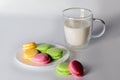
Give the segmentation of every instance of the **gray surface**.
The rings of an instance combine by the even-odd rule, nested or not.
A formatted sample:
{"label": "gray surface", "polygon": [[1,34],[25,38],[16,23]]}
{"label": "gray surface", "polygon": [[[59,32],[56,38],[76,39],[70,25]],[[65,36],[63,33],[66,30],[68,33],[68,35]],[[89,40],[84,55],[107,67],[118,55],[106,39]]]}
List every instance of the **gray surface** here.
{"label": "gray surface", "polygon": [[116,6],[119,2],[119,0],[90,0],[90,2],[87,0],[60,0],[56,1],[54,0],[52,1],[44,0],[0,0],[1,7],[0,8],[0,49],[1,53],[0,60],[0,73],[1,77],[0,78],[3,80],[9,80],[7,79],[14,80],[33,80],[37,79],[44,80],[76,80],[71,76],[63,77],[56,74],[54,70],[52,71],[41,72],[37,71],[27,70],[13,63],[14,54],[15,54],[17,50],[21,48],[22,44],[30,41],[41,42],[45,42],[45,41],[58,43],[63,44],[64,44],[64,39],[63,26],[62,21],[61,10],[68,7],[77,6],[84,7],[92,9],[96,16],[103,18],[106,22],[107,28],[107,30],[104,36],[98,39],[92,39],[88,47],[88,48],[82,50],[78,52],[72,52],[71,55],[72,53],[71,59],[76,59],[82,62],[85,67],[86,71],[86,74],[83,80],[119,80],[120,78],[120,68],[119,70],[120,64],[120,33],[120,19],[119,10],[117,10],[117,6]]}

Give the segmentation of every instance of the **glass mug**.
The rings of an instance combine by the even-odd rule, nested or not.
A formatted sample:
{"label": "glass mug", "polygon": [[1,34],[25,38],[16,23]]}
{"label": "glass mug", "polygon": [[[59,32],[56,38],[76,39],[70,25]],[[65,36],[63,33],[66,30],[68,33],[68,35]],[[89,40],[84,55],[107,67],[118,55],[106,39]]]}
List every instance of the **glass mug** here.
{"label": "glass mug", "polygon": [[[88,45],[89,42],[91,38],[96,38],[100,37],[104,34],[105,30],[105,23],[102,19],[94,18],[93,19],[93,14],[91,10],[83,8],[70,8],[63,10],[64,24],[64,29],[65,37],[67,44],[70,49],[78,49],[83,48],[87,45]],[[103,27],[102,25],[102,29],[101,33],[100,33],[96,35],[92,35],[93,29],[93,23],[94,21],[98,21],[102,23]]]}

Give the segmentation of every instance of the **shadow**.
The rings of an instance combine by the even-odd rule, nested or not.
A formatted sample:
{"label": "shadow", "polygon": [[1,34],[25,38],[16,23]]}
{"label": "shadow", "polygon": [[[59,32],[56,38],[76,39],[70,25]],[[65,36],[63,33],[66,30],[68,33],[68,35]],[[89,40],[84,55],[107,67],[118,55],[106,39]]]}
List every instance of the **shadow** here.
{"label": "shadow", "polygon": [[75,52],[71,50],[70,49],[70,54],[69,61],[73,60],[75,58],[76,54],[76,52]]}
{"label": "shadow", "polygon": [[109,19],[108,17],[108,21],[106,25],[107,27],[106,32],[104,36],[105,37],[109,39],[111,39],[115,38],[120,37],[119,33],[120,35],[120,30],[119,32],[120,28],[119,25],[120,27],[120,15],[116,15],[112,17]]}
{"label": "shadow", "polygon": [[103,36],[99,38],[93,39],[91,39],[90,44],[91,45],[93,45],[103,41],[103,42],[108,41],[110,40],[119,38],[120,37],[119,33],[120,35],[120,21],[119,23],[120,19],[120,15],[116,15],[114,16],[110,17],[112,16],[106,18],[105,20],[106,24],[106,30]]}
{"label": "shadow", "polygon": [[103,18],[101,19],[105,20],[106,26],[106,31],[104,35],[100,38],[94,39],[91,40],[90,45],[98,44],[96,43],[98,42],[105,41],[103,42],[110,40],[119,38],[120,37],[119,33],[120,35],[120,12],[118,9],[117,11],[117,6],[114,5],[119,5],[120,0],[119,2],[119,0],[100,0],[98,1],[99,3],[99,7],[100,11],[99,9],[100,13],[99,11],[100,16],[99,14],[100,18]]}
{"label": "shadow", "polygon": [[85,70],[84,69],[84,74],[85,76],[90,73],[91,73],[91,69],[92,70],[90,66],[85,64],[83,65]]}

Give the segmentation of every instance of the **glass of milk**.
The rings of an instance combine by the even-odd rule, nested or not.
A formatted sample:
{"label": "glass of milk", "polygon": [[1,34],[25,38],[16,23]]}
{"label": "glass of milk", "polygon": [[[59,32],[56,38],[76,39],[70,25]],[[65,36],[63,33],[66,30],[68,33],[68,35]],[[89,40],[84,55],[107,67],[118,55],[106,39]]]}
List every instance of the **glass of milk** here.
{"label": "glass of milk", "polygon": [[[69,48],[72,49],[78,49],[83,48],[87,45],[88,45],[89,42],[91,38],[96,38],[100,37],[104,34],[105,30],[105,23],[102,19],[94,18],[93,19],[93,14],[91,10],[83,8],[70,8],[63,10],[64,23],[64,27],[65,39]],[[92,35],[93,29],[93,23],[94,21],[98,21],[102,23],[103,24],[101,33],[100,33],[96,35]]]}

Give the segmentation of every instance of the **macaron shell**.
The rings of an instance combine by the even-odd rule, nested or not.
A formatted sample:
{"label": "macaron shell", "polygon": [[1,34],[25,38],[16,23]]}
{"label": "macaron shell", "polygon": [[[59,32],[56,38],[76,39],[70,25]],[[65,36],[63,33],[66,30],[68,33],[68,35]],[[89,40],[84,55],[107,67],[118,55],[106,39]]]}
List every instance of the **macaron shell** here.
{"label": "macaron shell", "polygon": [[46,64],[50,63],[51,59],[50,57],[49,59],[45,61],[41,61],[40,65],[41,64]]}
{"label": "macaron shell", "polygon": [[68,63],[67,62],[63,62],[63,63],[58,64],[56,68],[61,71],[69,71],[68,67]]}
{"label": "macaron shell", "polygon": [[39,53],[41,54],[36,54],[33,58],[32,60],[39,65],[43,65],[48,63],[52,60],[51,59],[47,54]]}
{"label": "macaron shell", "polygon": [[38,52],[36,49],[31,49],[29,50],[25,50],[23,51],[24,57],[24,58],[28,59],[32,59],[32,57],[36,55]]}
{"label": "macaron shell", "polygon": [[22,48],[26,50],[29,49],[34,49],[36,47],[34,46],[31,46],[27,47]]}
{"label": "macaron shell", "polygon": [[57,73],[61,75],[70,75],[70,72],[68,71],[65,72],[65,71],[56,70]]}
{"label": "macaron shell", "polygon": [[71,61],[68,68],[69,68],[70,72],[74,75],[79,76],[83,76],[84,74],[83,68],[82,64],[78,61],[74,60],[75,61]]}
{"label": "macaron shell", "polygon": [[46,53],[50,55],[52,58],[53,59],[58,59],[62,57],[62,55],[63,51],[59,48],[51,48],[49,49],[48,49]]}
{"label": "macaron shell", "polygon": [[28,49],[32,49],[36,48],[36,43],[34,42],[31,42],[27,43],[23,45],[23,49],[27,50]]}
{"label": "macaron shell", "polygon": [[59,56],[52,56],[52,59],[59,59],[63,56],[61,55],[57,55]]}
{"label": "macaron shell", "polygon": [[47,54],[40,53],[36,55],[33,57],[33,60],[37,62],[46,61],[50,58],[49,57]]}
{"label": "macaron shell", "polygon": [[56,68],[57,73],[61,75],[69,75],[70,73],[69,69],[68,68],[68,63],[67,62],[63,62],[63,63],[58,64]]}
{"label": "macaron shell", "polygon": [[47,61],[39,62],[33,62],[36,64],[40,66],[45,65],[51,62],[51,61],[50,57]]}
{"label": "macaron shell", "polygon": [[51,45],[44,43],[42,44],[37,45],[36,49],[43,53],[45,53],[51,46]]}

